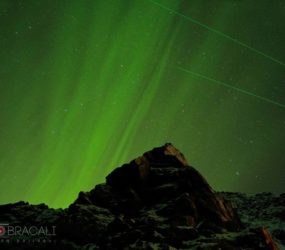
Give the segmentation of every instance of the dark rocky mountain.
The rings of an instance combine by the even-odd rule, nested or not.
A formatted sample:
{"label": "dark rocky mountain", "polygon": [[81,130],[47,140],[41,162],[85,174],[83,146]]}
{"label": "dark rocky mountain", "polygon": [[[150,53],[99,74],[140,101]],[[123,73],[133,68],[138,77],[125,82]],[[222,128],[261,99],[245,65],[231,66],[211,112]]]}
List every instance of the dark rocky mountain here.
{"label": "dark rocky mountain", "polygon": [[80,192],[75,202],[65,209],[53,209],[43,204],[37,205],[31,205],[25,202],[20,203],[0,205],[0,249],[101,249],[105,250],[120,249],[159,249],[163,250],[188,249],[273,249],[284,249],[285,243],[285,194],[277,196],[268,193],[264,193],[250,196],[238,193],[218,193],[213,190],[201,174],[188,164],[183,155],[170,143],[147,152],[140,157],[116,169],[106,177],[106,183],[97,185],[89,192]]}

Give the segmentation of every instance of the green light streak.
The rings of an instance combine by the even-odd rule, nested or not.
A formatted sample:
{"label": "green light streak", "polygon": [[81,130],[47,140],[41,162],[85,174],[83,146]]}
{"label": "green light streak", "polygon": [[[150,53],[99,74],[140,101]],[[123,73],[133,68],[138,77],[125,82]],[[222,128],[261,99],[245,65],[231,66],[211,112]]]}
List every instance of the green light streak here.
{"label": "green light streak", "polygon": [[273,101],[273,100],[260,96],[248,91],[238,88],[224,82],[214,79],[198,73],[191,71],[179,66],[176,67],[180,70],[198,77],[209,81],[232,89],[247,95],[252,96],[263,101],[276,105],[280,107],[285,108],[285,105],[281,103]]}
{"label": "green light streak", "polygon": [[214,33],[231,41],[237,44],[254,52],[270,60],[283,66],[285,66],[285,63],[279,60],[272,57],[272,56],[265,54],[265,53],[250,46],[220,31],[210,27],[204,24],[189,16],[187,16],[173,9],[159,3],[155,1],[151,0],[148,0],[152,3],[158,6],[163,9],[171,12],[189,21],[206,29]]}
{"label": "green light streak", "polygon": [[[0,189],[6,191],[0,193],[0,204],[24,200],[34,204],[45,203],[52,207],[65,207],[75,200],[79,191],[90,191],[96,184],[104,182],[107,174],[117,167],[150,149],[166,142],[172,142],[187,156],[188,160],[204,174],[214,188],[229,191],[254,192],[268,191],[277,192],[283,191],[284,187],[282,176],[284,157],[280,149],[285,148],[284,134],[285,130],[284,109],[266,104],[272,101],[262,97],[263,102],[259,103],[254,99],[238,103],[232,98],[237,86],[285,104],[284,68],[269,60],[261,60],[261,64],[252,64],[253,60],[260,56],[208,30],[177,15],[173,11],[165,10],[146,1],[135,0],[81,1],[55,1],[52,5],[45,1],[3,0],[4,6],[0,11],[0,55],[3,62],[0,66],[0,166],[1,175]],[[256,11],[249,16],[245,13],[256,8],[256,3],[238,4],[234,9],[232,3],[214,1],[187,1],[197,20],[211,19],[213,28],[221,31],[230,30],[233,37],[246,41],[260,41],[260,49],[283,60],[285,23],[282,22],[285,12],[277,3],[272,4],[270,10],[266,9],[266,1],[258,4]],[[180,0],[152,0],[179,11]],[[210,82],[212,86],[195,71],[221,80],[233,85],[225,91],[223,84],[216,80]],[[181,72],[176,66],[188,67],[194,74]],[[243,33],[249,40],[242,39],[237,35],[242,27],[247,27]],[[234,19],[227,23],[228,18],[236,15],[243,18],[242,22]],[[252,58],[248,61],[240,51],[247,52]],[[275,182],[264,182],[264,178],[271,179]],[[269,20],[269,25],[257,26]],[[249,96],[253,93],[237,90]],[[208,91],[210,87],[220,91]],[[219,6],[218,11],[210,7]],[[235,174],[237,169],[242,175]]]}

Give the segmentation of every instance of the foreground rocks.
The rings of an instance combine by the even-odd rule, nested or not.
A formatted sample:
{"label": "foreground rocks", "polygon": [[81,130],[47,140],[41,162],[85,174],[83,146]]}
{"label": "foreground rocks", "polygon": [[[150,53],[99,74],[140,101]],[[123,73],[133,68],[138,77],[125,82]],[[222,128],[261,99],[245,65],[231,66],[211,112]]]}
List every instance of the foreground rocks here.
{"label": "foreground rocks", "polygon": [[266,227],[271,233],[276,242],[278,242],[280,246],[280,249],[285,249],[285,194],[275,195],[271,193],[261,193],[254,195],[248,195],[241,193],[236,193],[224,192],[220,194],[231,202],[236,208],[244,226],[248,228],[259,228]]}
{"label": "foreground rocks", "polygon": [[[156,148],[115,170],[106,177],[106,184],[97,185],[89,192],[80,192],[77,200],[66,209],[51,209],[44,205],[30,205],[24,202],[0,206],[0,222],[5,222],[11,225],[46,227],[50,233],[56,226],[54,235],[41,235],[36,237],[28,235],[14,237],[10,237],[10,243],[0,235],[1,249],[42,249],[176,249],[279,249],[277,244],[284,244],[284,195],[276,197],[270,194],[262,194],[250,197],[240,193],[218,193],[214,191],[200,173],[188,164],[184,156],[174,147],[170,143],[161,147]],[[279,205],[279,210],[273,209]],[[272,209],[267,208],[270,203]],[[272,220],[276,221],[273,227]],[[264,196],[268,197],[265,202]],[[39,241],[35,243],[35,238]]]}

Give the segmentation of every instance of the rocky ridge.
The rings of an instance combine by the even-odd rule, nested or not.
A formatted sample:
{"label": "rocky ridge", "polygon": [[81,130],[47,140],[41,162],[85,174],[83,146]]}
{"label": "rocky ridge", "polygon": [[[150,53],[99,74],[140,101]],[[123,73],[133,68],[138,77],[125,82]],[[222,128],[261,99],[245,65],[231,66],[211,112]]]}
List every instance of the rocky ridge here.
{"label": "rocky ridge", "polygon": [[52,209],[43,204],[37,205],[31,205],[25,202],[4,205],[0,205],[0,222],[19,227],[44,226],[50,230],[56,226],[56,235],[47,236],[42,234],[37,236],[25,235],[6,238],[7,234],[0,234],[0,249],[139,249],[161,249],[165,250],[188,249],[282,249],[284,242],[284,206],[285,194],[276,197],[271,194],[261,194],[254,196],[236,193],[221,193],[215,192],[200,173],[188,164],[183,154],[171,144],[166,144],[161,147],[155,148],[132,161],[116,169],[106,177],[106,183],[97,185],[90,192],[80,192],[78,197],[67,209]]}

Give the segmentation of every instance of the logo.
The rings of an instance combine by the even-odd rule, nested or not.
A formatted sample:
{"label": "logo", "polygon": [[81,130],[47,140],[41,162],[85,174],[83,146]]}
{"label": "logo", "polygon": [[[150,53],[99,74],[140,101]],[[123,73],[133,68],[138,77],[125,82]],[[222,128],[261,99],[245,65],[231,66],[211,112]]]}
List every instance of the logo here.
{"label": "logo", "polygon": [[56,236],[56,226],[47,226],[31,225],[27,226],[23,225],[12,225],[4,223],[0,223],[0,243],[6,243],[8,244],[14,242],[19,244],[24,243],[28,244],[31,243],[56,243],[55,239],[52,238]]}
{"label": "logo", "polygon": [[0,225],[0,237],[5,235],[6,231],[4,226]]}

